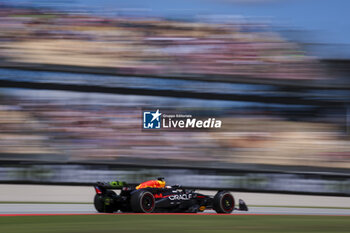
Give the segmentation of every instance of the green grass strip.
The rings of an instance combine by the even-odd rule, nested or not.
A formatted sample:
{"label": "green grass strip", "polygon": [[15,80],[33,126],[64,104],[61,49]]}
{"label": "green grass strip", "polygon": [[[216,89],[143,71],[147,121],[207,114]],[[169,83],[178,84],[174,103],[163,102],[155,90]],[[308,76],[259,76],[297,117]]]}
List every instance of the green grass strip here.
{"label": "green grass strip", "polygon": [[303,233],[348,233],[350,228],[350,217],[342,216],[260,216],[228,215],[125,215],[95,215],[81,216],[31,216],[9,217],[0,217],[0,226],[1,232],[12,233],[92,233],[100,232],[107,233],[117,232],[130,233],[152,233],[157,232],[178,233],[182,232],[201,233],[206,233],[210,232],[221,233],[231,232],[238,233],[290,233],[294,232]]}

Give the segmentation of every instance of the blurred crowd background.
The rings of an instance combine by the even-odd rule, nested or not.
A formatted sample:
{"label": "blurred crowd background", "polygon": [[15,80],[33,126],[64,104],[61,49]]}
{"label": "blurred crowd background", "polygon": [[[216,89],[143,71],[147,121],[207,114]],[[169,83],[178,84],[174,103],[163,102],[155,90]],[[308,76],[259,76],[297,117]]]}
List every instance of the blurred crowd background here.
{"label": "blurred crowd background", "polygon": [[[316,168],[323,173],[337,168],[348,175],[350,164],[349,121],[349,61],[317,57],[307,51],[305,45],[283,35],[265,20],[245,20],[233,17],[202,17],[195,19],[168,19],[163,17],[144,15],[132,16],[128,15],[110,16],[81,11],[65,10],[4,2],[0,6],[0,88],[0,161],[72,162],[143,165],[172,165],[190,167],[235,168],[247,165],[257,168],[269,165],[271,170],[282,170],[289,171],[298,167]],[[223,129],[182,131],[142,131],[142,112],[144,108],[165,110],[175,113],[186,113],[202,117],[214,117],[223,121]],[[120,87],[141,90],[151,90],[156,94],[147,96],[115,93],[85,93],[79,91],[79,87],[86,84],[94,86]],[[47,90],[34,90],[21,87],[23,82],[44,84],[48,83],[75,85],[78,91]],[[161,90],[176,91],[176,96],[156,93]],[[190,93],[203,93],[202,97],[189,98]],[[206,100],[206,94],[218,95],[217,99]],[[9,82],[18,81],[18,86],[8,86]],[[221,99],[220,94],[226,94],[226,99]],[[185,99],[181,92],[187,92]]]}
{"label": "blurred crowd background", "polygon": [[285,79],[317,79],[324,78],[320,72],[317,60],[310,57],[295,43],[287,41],[277,33],[274,33],[264,22],[255,22],[247,23],[231,20],[225,23],[212,23],[177,21],[172,21],[160,18],[132,17],[120,17],[108,18],[85,14],[64,13],[41,9],[19,8],[11,8],[4,5],[0,8],[1,29],[0,40],[2,41],[0,51],[1,57],[6,61],[26,63],[113,68],[120,72],[141,75],[184,76],[195,76],[238,75],[246,77]]}
{"label": "blurred crowd background", "polygon": [[[344,119],[332,114],[326,118],[310,112],[295,112],[278,107],[272,108],[257,106],[205,106],[206,101],[193,101],[189,104],[197,108],[188,107],[183,103],[170,107],[171,100],[162,100],[162,97],[132,97],[131,101],[128,97],[117,95],[93,94],[80,94],[56,91],[22,91],[19,95],[16,90],[5,90],[6,95],[1,98],[0,112],[1,126],[1,143],[0,152],[3,159],[11,159],[54,161],[96,161],[141,164],[177,164],[198,166],[207,164],[219,167],[229,167],[230,163],[306,166],[314,166],[328,168],[350,168],[350,146]],[[206,116],[222,120],[223,128],[214,130],[150,131],[142,130],[142,108],[152,108],[156,105],[168,114],[186,113],[201,117]]]}

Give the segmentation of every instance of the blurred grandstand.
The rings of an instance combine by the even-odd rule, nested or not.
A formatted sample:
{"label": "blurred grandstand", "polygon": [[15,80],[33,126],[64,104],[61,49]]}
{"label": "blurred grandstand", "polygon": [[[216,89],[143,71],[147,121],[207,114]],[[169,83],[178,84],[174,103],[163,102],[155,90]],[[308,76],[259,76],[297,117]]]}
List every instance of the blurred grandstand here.
{"label": "blurred grandstand", "polygon": [[[189,109],[180,105],[171,111],[176,112],[190,112],[197,115],[205,115],[214,111],[218,112],[214,117],[222,120],[224,127],[218,130],[186,131],[165,131],[149,132],[141,131],[142,113],[141,107],[149,107],[153,104],[167,106],[167,102],[161,104],[160,97],[147,101],[141,97],[134,97],[129,106],[125,102],[125,97],[95,94],[75,95],[68,92],[40,93],[40,91],[29,91],[9,97],[1,97],[1,145],[0,149],[2,158],[29,160],[35,159],[39,154],[42,160],[53,161],[98,161],[143,164],[166,164],[170,162],[175,164],[181,162],[185,165],[192,161],[199,164],[226,163],[244,163],[299,166],[316,166],[328,168],[350,168],[349,157],[350,146],[346,132],[332,119],[324,120],[318,119],[302,114],[294,116],[299,121],[292,121],[288,114],[284,115],[278,113],[278,108],[273,109],[241,107],[236,109],[224,107],[211,108],[199,107],[195,109]],[[46,94],[55,94],[50,99]]]}
{"label": "blurred grandstand", "polygon": [[[118,17],[110,18],[85,14],[68,13],[51,10],[0,5],[0,78],[0,153],[1,161],[76,163],[121,164],[156,166],[203,167],[233,169],[241,168],[258,169],[268,166],[272,170],[295,171],[297,167],[304,167],[304,173],[315,169],[322,172],[341,171],[349,175],[350,161],[349,124],[348,107],[349,97],[347,61],[321,61],[306,54],[300,45],[283,38],[263,23],[247,23],[237,22],[215,23],[172,21],[160,18],[128,17]],[[173,112],[188,112],[200,116],[210,115],[223,121],[223,128],[218,130],[174,131],[163,131],[149,132],[141,131],[142,108],[163,108]],[[3,88],[8,87],[46,89],[47,82],[52,86],[43,91]],[[106,92],[110,94],[84,93],[79,92]]]}
{"label": "blurred grandstand", "polygon": [[0,9],[1,42],[0,54],[4,63],[17,64],[23,66],[43,64],[48,65],[60,65],[102,68],[112,68],[114,73],[139,75],[189,77],[209,77],[214,79],[219,76],[224,76],[229,79],[235,76],[242,76],[248,78],[293,79],[301,80],[320,79],[324,78],[319,69],[318,62],[305,54],[297,44],[287,41],[276,33],[272,32],[266,24],[260,23],[247,23],[235,22],[219,24],[192,22],[171,21],[159,18],[133,18],[129,17],[109,18],[98,17],[86,14],[71,14],[40,9],[26,8],[16,8],[3,5]]}

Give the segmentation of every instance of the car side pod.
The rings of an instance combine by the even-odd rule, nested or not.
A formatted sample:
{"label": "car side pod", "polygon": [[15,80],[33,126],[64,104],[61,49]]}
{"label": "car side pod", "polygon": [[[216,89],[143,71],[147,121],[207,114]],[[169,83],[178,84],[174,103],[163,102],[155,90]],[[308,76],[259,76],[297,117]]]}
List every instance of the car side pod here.
{"label": "car side pod", "polygon": [[241,199],[239,199],[239,206],[238,210],[241,211],[248,211],[248,207],[245,202]]}

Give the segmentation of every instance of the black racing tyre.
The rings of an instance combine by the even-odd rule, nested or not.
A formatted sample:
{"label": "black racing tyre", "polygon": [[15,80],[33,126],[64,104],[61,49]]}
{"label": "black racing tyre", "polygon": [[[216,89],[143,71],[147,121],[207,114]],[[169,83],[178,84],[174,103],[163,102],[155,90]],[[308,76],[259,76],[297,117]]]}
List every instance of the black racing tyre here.
{"label": "black racing tyre", "polygon": [[96,194],[94,200],[94,205],[96,210],[101,213],[112,213],[115,211],[117,211],[118,210],[114,208],[113,204],[113,200],[117,195],[115,192],[111,191],[107,191],[107,193],[105,194]]}
{"label": "black racing tyre", "polygon": [[155,207],[155,199],[152,193],[146,190],[140,190],[136,192],[131,196],[130,204],[133,212],[140,213],[150,213],[154,211]]}
{"label": "black racing tyre", "polygon": [[235,205],[235,201],[233,196],[229,193],[231,192],[224,191],[220,191],[214,196],[213,201],[213,209],[218,213],[231,213],[234,209]]}

